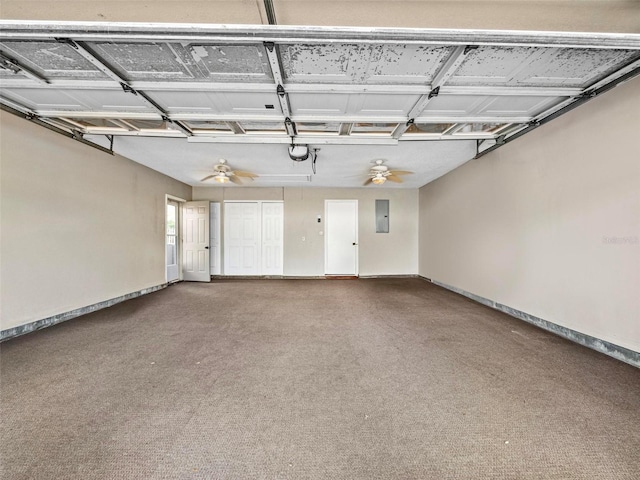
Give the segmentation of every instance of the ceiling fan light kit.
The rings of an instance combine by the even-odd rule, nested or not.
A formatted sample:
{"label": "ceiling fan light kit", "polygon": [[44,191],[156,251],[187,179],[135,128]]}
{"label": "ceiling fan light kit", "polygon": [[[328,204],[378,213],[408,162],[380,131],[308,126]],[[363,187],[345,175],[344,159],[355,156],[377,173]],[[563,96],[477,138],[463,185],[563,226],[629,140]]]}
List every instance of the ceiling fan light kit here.
{"label": "ceiling fan light kit", "polygon": [[229,182],[229,178],[223,173],[217,174],[219,175],[214,176],[214,180],[219,183],[227,183]]}
{"label": "ceiling fan light kit", "polygon": [[382,185],[388,180],[389,180],[395,183],[403,183],[403,179],[399,176],[412,174],[413,172],[401,170],[391,170],[384,164],[384,160],[374,160],[374,166],[369,171],[364,186],[366,186],[372,183],[376,185]]}
{"label": "ceiling fan light kit", "polygon": [[226,159],[220,159],[218,164],[214,168],[214,173],[202,179],[201,178],[201,183],[212,178],[218,183],[225,184],[231,182],[235,184],[242,185],[242,181],[239,179],[245,179],[252,180],[258,176],[250,172],[236,170],[232,170],[227,164]]}

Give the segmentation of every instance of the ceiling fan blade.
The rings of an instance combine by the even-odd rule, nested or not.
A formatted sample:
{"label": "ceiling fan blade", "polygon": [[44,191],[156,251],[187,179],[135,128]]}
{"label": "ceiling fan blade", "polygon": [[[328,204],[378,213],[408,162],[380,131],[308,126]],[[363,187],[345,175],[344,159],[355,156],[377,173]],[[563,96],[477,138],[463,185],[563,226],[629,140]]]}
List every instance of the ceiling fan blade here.
{"label": "ceiling fan blade", "polygon": [[372,178],[368,178],[364,183],[363,186],[366,186],[372,183]]}
{"label": "ceiling fan blade", "polygon": [[236,175],[230,175],[228,177],[231,182],[235,184],[241,185],[242,183]]}
{"label": "ceiling fan blade", "polygon": [[237,170],[233,172],[234,174],[235,175],[239,177],[245,177],[253,179],[254,178],[259,176],[250,172],[242,171],[237,171]]}
{"label": "ceiling fan blade", "polygon": [[415,172],[408,171],[396,170],[392,170],[388,172],[392,175],[405,175],[412,174]]}
{"label": "ceiling fan blade", "polygon": [[210,175],[200,180],[201,182],[204,181],[205,181],[214,177],[216,176],[214,175]]}
{"label": "ceiling fan blade", "polygon": [[396,183],[403,183],[403,181],[401,178],[394,175],[390,175],[386,176],[386,179]]}

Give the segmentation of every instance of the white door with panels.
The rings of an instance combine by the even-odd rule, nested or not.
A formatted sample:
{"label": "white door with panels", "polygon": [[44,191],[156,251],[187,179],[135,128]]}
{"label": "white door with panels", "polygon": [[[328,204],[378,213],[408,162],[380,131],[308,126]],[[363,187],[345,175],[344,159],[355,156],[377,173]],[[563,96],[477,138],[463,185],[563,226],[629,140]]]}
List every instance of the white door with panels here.
{"label": "white door with panels", "polygon": [[358,200],[325,200],[325,275],[339,275],[358,276]]}
{"label": "white door with panels", "polygon": [[225,256],[225,275],[260,275],[260,247],[261,243],[260,234],[260,205],[256,202],[225,202],[224,206],[225,224],[225,240],[224,244]]}
{"label": "white door with panels", "polygon": [[183,215],[183,279],[186,281],[195,281],[210,282],[209,238],[210,234],[209,229],[209,201],[184,202]]}
{"label": "white door with panels", "polygon": [[262,275],[283,275],[283,202],[262,202],[262,247],[261,251],[262,269]]}
{"label": "white door with panels", "polygon": [[210,202],[210,240],[209,244],[210,258],[210,275],[221,275],[221,240],[220,236],[221,230],[221,208],[220,203],[214,202]]}
{"label": "white door with panels", "polygon": [[283,213],[282,202],[250,201],[224,202],[224,275],[283,275]]}

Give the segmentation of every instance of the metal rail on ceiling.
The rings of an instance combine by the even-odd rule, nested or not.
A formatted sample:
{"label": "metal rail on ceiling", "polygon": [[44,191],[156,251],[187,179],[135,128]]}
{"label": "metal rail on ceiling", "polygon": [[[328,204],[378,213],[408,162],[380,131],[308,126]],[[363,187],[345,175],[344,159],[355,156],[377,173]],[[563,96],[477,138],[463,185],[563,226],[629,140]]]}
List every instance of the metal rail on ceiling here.
{"label": "metal rail on ceiling", "polygon": [[[527,127],[516,131],[508,137],[498,138],[495,144],[477,153],[474,159],[478,159],[524,135],[541,126],[546,124],[585,103],[627,81],[636,76],[640,75],[640,66],[636,66],[634,69],[595,89],[590,91],[579,97],[573,99],[560,108],[538,120],[531,121]],[[478,148],[479,148],[482,141],[478,141]]]}
{"label": "metal rail on ceiling", "polygon": [[542,32],[497,30],[463,29],[419,29],[306,26],[193,24],[105,22],[65,22],[0,20],[0,39],[46,39],[51,40],[62,36],[71,37],[78,41],[195,41],[255,43],[270,41],[285,43],[301,42],[314,43],[352,42],[363,43],[413,43],[446,45],[547,46],[568,48],[619,49],[640,49],[640,34],[620,33]]}

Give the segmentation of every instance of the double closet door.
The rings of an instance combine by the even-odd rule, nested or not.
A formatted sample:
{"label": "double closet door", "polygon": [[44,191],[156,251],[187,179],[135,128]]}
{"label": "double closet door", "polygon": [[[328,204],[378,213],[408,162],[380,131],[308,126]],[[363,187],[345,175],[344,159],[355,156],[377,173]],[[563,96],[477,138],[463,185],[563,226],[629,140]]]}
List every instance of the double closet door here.
{"label": "double closet door", "polygon": [[224,271],[226,275],[283,275],[283,201],[224,201]]}

